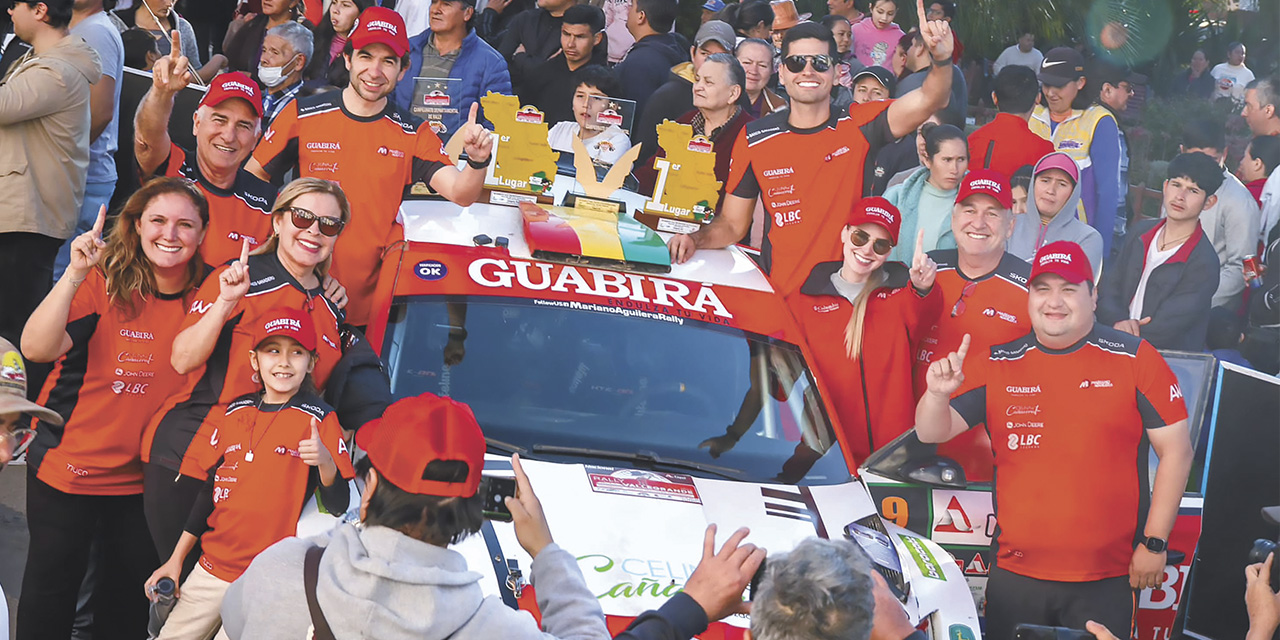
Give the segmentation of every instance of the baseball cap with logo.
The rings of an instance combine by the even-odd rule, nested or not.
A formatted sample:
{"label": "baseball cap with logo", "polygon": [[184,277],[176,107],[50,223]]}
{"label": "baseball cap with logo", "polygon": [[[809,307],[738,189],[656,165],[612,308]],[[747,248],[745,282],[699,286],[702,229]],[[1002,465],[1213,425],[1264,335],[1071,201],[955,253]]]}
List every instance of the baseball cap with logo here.
{"label": "baseball cap with logo", "polygon": [[378,6],[371,6],[359,16],[357,25],[350,37],[350,42],[356,51],[374,44],[383,44],[389,47],[396,56],[402,57],[408,52],[410,47],[405,25],[402,16],[394,10]]}
{"label": "baseball cap with logo", "polygon": [[308,351],[315,351],[317,343],[315,327],[312,318],[304,310],[286,307],[277,307],[264,312],[255,322],[252,328],[252,336],[255,347],[271,336],[284,336],[294,339]]}
{"label": "baseball cap with logo", "polygon": [[27,379],[24,360],[16,348],[8,341],[0,337],[0,414],[25,413],[56,426],[63,425],[63,420],[59,413],[27,400]]}
{"label": "baseball cap with logo", "polygon": [[901,222],[901,216],[899,210],[885,198],[879,197],[868,197],[860,200],[855,204],[848,217],[846,224],[852,226],[868,223],[876,224],[884,228],[889,233],[891,242],[895,245],[897,244]]}
{"label": "baseball cap with logo", "polygon": [[859,80],[864,77],[873,77],[892,95],[896,87],[896,79],[893,73],[884,67],[876,65],[872,65],[864,68],[853,76],[851,83],[856,85]]}
{"label": "baseball cap with logo", "polygon": [[719,20],[710,20],[702,25],[698,30],[695,36],[694,43],[695,47],[701,47],[706,43],[712,41],[719,42],[730,54],[735,49],[736,37],[733,28],[728,24]]}
{"label": "baseball cap with logo", "polygon": [[1049,51],[1045,56],[1040,67],[1038,78],[1042,83],[1056,87],[1060,87],[1079,79],[1085,75],[1084,61],[1082,55],[1072,47],[1057,47]]}
{"label": "baseball cap with logo", "polygon": [[209,84],[208,90],[200,102],[201,106],[217,106],[229,99],[238,98],[247,101],[258,118],[263,117],[263,106],[261,92],[256,83],[245,74],[241,72],[229,72],[217,75]]}
{"label": "baseball cap with logo", "polygon": [[1031,282],[1043,274],[1055,274],[1072,283],[1091,282],[1093,278],[1093,271],[1088,258],[1081,247],[1076,243],[1068,241],[1056,241],[1042,246],[1035,256],[1030,277]]}
{"label": "baseball cap with logo", "polygon": [[975,169],[965,176],[960,185],[956,201],[961,202],[974,195],[986,195],[995,199],[1005,209],[1012,209],[1012,196],[1009,182],[1001,172],[989,169]]}
{"label": "baseball cap with logo", "polygon": [[1033,175],[1037,175],[1049,169],[1058,169],[1067,173],[1074,183],[1079,184],[1080,179],[1079,172],[1079,168],[1075,161],[1067,154],[1060,152],[1051,152],[1043,157],[1036,165],[1034,169]]}
{"label": "baseball cap with logo", "polygon": [[[356,444],[366,452],[372,465],[380,475],[400,489],[413,494],[443,497],[471,497],[477,493],[483,469],[486,441],[470,407],[452,399],[424,393],[418,396],[402,399],[389,406],[381,417],[367,423],[356,432]],[[433,464],[442,461],[465,462],[465,474],[442,480]]]}

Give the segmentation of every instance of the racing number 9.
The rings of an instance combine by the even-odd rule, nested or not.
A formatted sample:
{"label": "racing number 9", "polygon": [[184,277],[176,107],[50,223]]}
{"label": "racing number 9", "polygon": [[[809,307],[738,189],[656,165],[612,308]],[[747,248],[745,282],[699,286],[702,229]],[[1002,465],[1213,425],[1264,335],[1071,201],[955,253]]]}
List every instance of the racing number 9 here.
{"label": "racing number 9", "polygon": [[898,526],[906,528],[909,518],[909,510],[907,501],[901,497],[889,496],[883,499],[881,505],[881,516],[886,519],[891,520]]}

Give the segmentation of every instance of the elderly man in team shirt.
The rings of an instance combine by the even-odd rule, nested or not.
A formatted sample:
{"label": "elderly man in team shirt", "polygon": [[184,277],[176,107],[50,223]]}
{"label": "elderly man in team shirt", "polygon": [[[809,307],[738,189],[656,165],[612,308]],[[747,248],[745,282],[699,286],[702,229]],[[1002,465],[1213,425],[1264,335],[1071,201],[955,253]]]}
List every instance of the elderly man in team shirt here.
{"label": "elderly man in team shirt", "polygon": [[756,199],[762,197],[767,216],[760,262],[776,288],[785,295],[797,289],[814,263],[839,259],[840,243],[814,243],[814,238],[835,238],[854,202],[864,195],[870,163],[878,149],[911,132],[945,104],[950,97],[952,37],[946,21],[927,22],[922,1],[916,5],[928,51],[934,61],[921,89],[896,100],[867,103],[836,112],[831,106],[830,91],[836,80],[837,49],[831,30],[817,23],[803,23],[787,31],[782,44],[783,63],[780,74],[790,100],[790,108],[748,124],[736,142],[723,204],[715,221],[692,234],[675,236],[667,243],[673,263],[687,262],[698,249],[724,247],[742,240],[751,225]]}
{"label": "elderly man in team shirt", "polygon": [[472,105],[467,123],[460,129],[469,165],[463,169],[455,168],[429,125],[388,99],[406,72],[410,46],[401,15],[383,7],[366,8],[342,52],[350,75],[350,85],[344,89],[295,100],[276,117],[245,168],[263,179],[278,183],[292,170],[297,176],[323,178],[340,184],[352,204],[352,217],[339,239],[334,253],[333,274],[346,288],[350,300],[346,309],[349,323],[360,328],[368,324],[382,255],[388,246],[403,239],[403,228],[396,220],[404,188],[419,181],[457,205],[468,206],[479,196],[492,149],[491,134],[477,123],[477,103]]}
{"label": "elderly man in team shirt", "polygon": [[[1173,372],[1151,343],[1096,322],[1092,267],[1078,244],[1062,241],[1047,244],[1036,254],[1031,273],[1028,309],[1032,332],[966,360],[972,339],[966,337],[957,350],[932,362],[927,373],[927,390],[916,407],[916,430],[921,442],[945,442],[984,422],[993,444],[997,472],[994,497],[998,517],[997,556],[987,587],[987,639],[1012,640],[1014,625],[1024,623],[1084,628],[1089,620],[1126,635],[1132,627],[1138,590],[1157,586],[1163,581],[1167,541],[1174,524],[1193,457],[1183,396]],[[1148,494],[1148,446],[1159,456],[1159,466]]]}

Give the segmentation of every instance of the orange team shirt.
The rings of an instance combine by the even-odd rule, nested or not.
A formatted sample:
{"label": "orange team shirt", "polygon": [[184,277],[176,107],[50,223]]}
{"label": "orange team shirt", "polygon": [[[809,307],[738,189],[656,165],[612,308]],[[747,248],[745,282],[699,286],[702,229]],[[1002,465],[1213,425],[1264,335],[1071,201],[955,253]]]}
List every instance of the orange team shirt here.
{"label": "orange team shirt", "polygon": [[894,140],[888,123],[887,110],[892,100],[850,106],[848,111],[833,112],[828,123],[813,129],[798,129],[788,125],[788,111],[776,112],[745,125],[734,146],[725,193],[749,199],[762,198],[767,215],[760,260],[775,289],[786,296],[798,289],[816,263],[841,259],[839,233],[853,204],[864,195],[864,185],[870,185],[873,164],[865,161]]}
{"label": "orange team shirt", "polygon": [[39,402],[64,417],[65,427],[41,421],[27,459],[41,481],[62,492],[83,495],[136,495],[143,491],[143,475],[138,444],[149,417],[185,380],[169,366],[173,338],[181,325],[190,296],[161,296],[140,302],[138,314],[133,318],[109,301],[103,272],[94,268],[73,296],[66,331],[72,341],[71,349],[58,360],[40,395]]}
{"label": "orange team shirt", "polygon": [[193,181],[208,199],[210,220],[201,247],[201,256],[207,264],[218,266],[240,257],[243,238],[247,238],[253,248],[265,241],[272,233],[271,212],[276,196],[276,188],[243,169],[238,170],[232,189],[227,190],[213,185],[200,172],[195,156],[177,145],[171,143],[170,156],[156,169],[156,174],[171,177],[183,177]]}
{"label": "orange team shirt", "polygon": [[[221,332],[211,355],[202,366],[190,372],[184,384],[160,408],[143,434],[142,447],[143,461],[177,471],[190,442],[217,405],[224,406],[240,396],[262,390],[262,383],[250,364],[249,353],[255,345],[250,327],[264,312],[276,307],[307,308],[316,326],[318,359],[311,375],[316,387],[322,390],[341,355],[339,326],[342,321],[341,311],[325,298],[321,288],[307,291],[284,269],[275,253],[249,256],[250,290],[237,305]],[[193,325],[210,309],[220,293],[219,279],[224,266],[209,276],[195,295],[187,314],[175,334]]]}
{"label": "orange team shirt", "polygon": [[1029,165],[1033,167],[1044,156],[1055,150],[1054,144],[1031,131],[1026,121],[1016,115],[1000,113],[991,122],[976,130],[968,139],[971,166],[975,168],[989,168],[999,172],[1010,178],[1019,168]]}
{"label": "orange team shirt", "polygon": [[1089,335],[1068,349],[1054,350],[1039,345],[1034,333],[990,349],[988,358],[971,353],[965,364],[965,383],[950,402],[970,427],[985,423],[993,444],[997,472],[994,495],[997,518],[997,565],[1016,574],[1043,580],[1084,582],[1128,575],[1136,536],[1142,533],[1149,503],[1147,429],[1158,429],[1188,418],[1178,380],[1157,350],[1144,340],[1096,323]]}
{"label": "orange team shirt", "polygon": [[[199,536],[203,553],[198,563],[216,578],[229,582],[236,580],[247,568],[255,556],[279,540],[295,535],[298,519],[307,500],[319,484],[319,470],[302,461],[298,452],[299,442],[310,437],[312,417],[320,421],[319,435],[337,467],[341,492],[347,494],[346,481],[355,477],[350,455],[334,410],[313,394],[301,392],[284,405],[262,405],[260,393],[246,395],[229,404],[224,414],[208,421],[214,425],[210,439],[193,445],[182,465],[204,465],[203,473],[213,471],[212,512],[206,517],[207,529]],[[344,512],[347,505],[326,505],[330,512]]]}
{"label": "orange team shirt", "polygon": [[277,116],[254,152],[254,159],[277,181],[295,166],[299,177],[317,177],[339,183],[353,208],[351,220],[340,235],[334,251],[333,274],[346,288],[350,299],[346,308],[351,325],[366,326],[372,316],[372,301],[384,248],[405,237],[397,216],[405,187],[419,181],[429,183],[436,170],[451,164],[438,137],[423,120],[402,110],[390,100],[382,113],[372,117],[358,117],[345,110],[340,90],[296,99]]}

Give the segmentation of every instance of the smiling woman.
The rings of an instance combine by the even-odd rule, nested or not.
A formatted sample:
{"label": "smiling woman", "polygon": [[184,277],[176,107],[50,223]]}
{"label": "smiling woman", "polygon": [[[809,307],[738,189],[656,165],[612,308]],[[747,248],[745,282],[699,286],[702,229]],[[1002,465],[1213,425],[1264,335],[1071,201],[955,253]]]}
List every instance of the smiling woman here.
{"label": "smiling woman", "polygon": [[90,545],[97,538],[111,570],[98,585],[92,601],[95,621],[121,634],[142,637],[147,620],[147,604],[141,596],[130,598],[156,558],[143,515],[143,468],[138,443],[150,416],[182,380],[166,368],[171,337],[181,324],[190,299],[207,272],[198,250],[210,215],[206,199],[189,181],[163,177],[149,183],[129,199],[104,242],[105,206],[92,229],[71,242],[70,263],[62,278],[30,318],[22,336],[22,347],[29,360],[57,362],[41,393],[41,403],[59,414],[64,425],[41,419],[28,454],[28,501],[28,523],[33,536],[28,554],[23,595],[19,605],[22,626],[63,635],[70,632],[80,581],[87,564]]}

